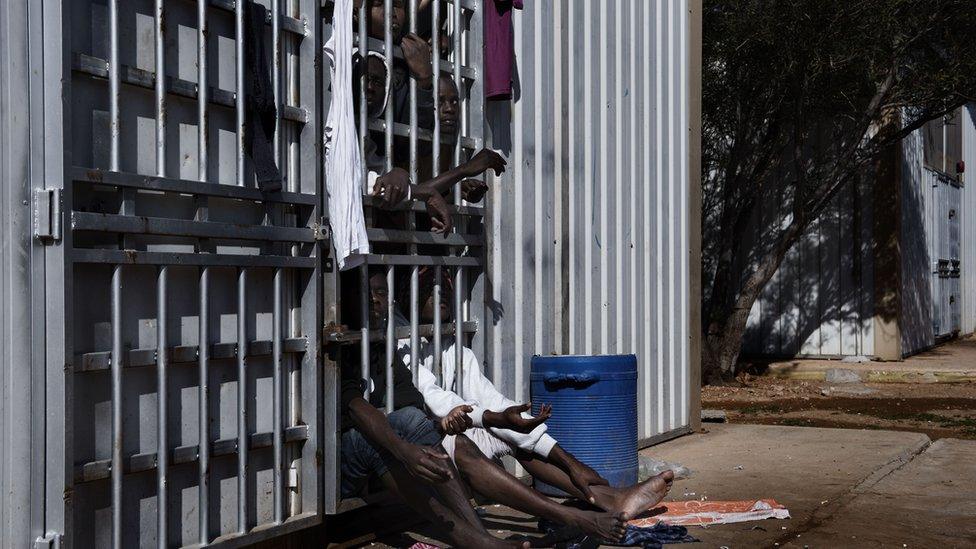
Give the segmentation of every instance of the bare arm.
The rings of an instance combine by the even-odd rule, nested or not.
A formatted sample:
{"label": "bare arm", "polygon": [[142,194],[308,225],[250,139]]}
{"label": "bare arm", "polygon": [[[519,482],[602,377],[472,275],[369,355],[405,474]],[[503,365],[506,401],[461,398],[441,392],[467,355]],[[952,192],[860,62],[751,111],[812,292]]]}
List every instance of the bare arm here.
{"label": "bare arm", "polygon": [[404,465],[411,474],[427,482],[442,482],[452,478],[452,473],[446,465],[447,456],[433,449],[409,443],[399,438],[390,425],[385,415],[361,397],[350,399],[349,405],[350,417],[358,430],[373,443],[385,449]]}
{"label": "bare arm", "polygon": [[422,183],[417,187],[428,187],[442,194],[448,191],[457,183],[464,179],[477,176],[490,169],[494,170],[497,175],[503,173],[506,166],[505,160],[498,154],[487,149],[483,149],[467,162],[446,171]]}

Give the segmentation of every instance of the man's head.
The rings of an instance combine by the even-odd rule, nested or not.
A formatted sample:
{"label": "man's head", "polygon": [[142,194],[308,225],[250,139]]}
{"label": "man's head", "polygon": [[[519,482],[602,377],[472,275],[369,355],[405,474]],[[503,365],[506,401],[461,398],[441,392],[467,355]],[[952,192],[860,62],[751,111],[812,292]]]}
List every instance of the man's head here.
{"label": "man's head", "polygon": [[[382,40],[384,36],[384,21],[385,17],[384,0],[353,0],[353,12],[354,30],[358,30],[359,9],[366,1],[367,22],[367,33],[370,37]],[[392,0],[391,32],[394,44],[399,44],[403,34],[406,20],[405,0]]]}
{"label": "man's head", "polygon": [[382,113],[386,106],[388,90],[387,87],[387,70],[386,65],[383,59],[377,55],[369,54],[365,63],[366,71],[366,86],[365,90],[367,105],[367,116],[371,118],[377,117]]}
{"label": "man's head", "polygon": [[435,308],[439,307],[442,321],[449,321],[452,317],[450,304],[453,293],[453,283],[445,270],[441,268],[441,281],[440,302],[435,304],[434,295],[434,289],[437,269],[433,267],[426,267],[421,270],[419,277],[420,316],[423,323],[433,323]]}
{"label": "man's head", "polygon": [[370,268],[369,286],[370,292],[370,325],[371,329],[379,328],[385,324],[387,317],[388,308],[391,297],[388,290],[385,272],[381,269],[377,268]]}
{"label": "man's head", "polygon": [[441,75],[439,79],[438,94],[438,102],[441,140],[445,144],[452,144],[456,142],[460,129],[460,99],[458,89],[453,79],[446,75]]}

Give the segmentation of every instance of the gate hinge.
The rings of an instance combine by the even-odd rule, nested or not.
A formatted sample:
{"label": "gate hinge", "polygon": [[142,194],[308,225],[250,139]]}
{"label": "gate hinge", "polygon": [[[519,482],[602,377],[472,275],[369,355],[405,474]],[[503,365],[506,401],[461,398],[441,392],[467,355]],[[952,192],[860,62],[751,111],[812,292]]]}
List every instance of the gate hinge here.
{"label": "gate hinge", "polygon": [[60,533],[48,533],[43,537],[39,537],[34,540],[33,549],[59,549],[61,546],[61,539],[62,537]]}
{"label": "gate hinge", "polygon": [[61,188],[36,189],[34,194],[33,213],[34,236],[43,243],[49,244],[60,240],[62,236],[61,223],[62,197]]}
{"label": "gate hinge", "polygon": [[320,218],[318,222],[312,224],[312,228],[314,233],[315,240],[320,241],[328,240],[330,236],[330,227],[327,218]]}

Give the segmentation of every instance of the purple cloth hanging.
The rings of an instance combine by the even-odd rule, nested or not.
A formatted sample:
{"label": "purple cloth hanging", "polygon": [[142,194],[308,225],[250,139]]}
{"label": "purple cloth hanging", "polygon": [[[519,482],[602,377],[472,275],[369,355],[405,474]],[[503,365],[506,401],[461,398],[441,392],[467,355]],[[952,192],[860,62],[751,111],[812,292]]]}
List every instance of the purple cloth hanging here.
{"label": "purple cloth hanging", "polygon": [[512,20],[512,9],[523,9],[523,0],[489,0],[485,2],[484,27],[484,87],[486,100],[507,100],[511,98],[512,92],[512,70],[514,62],[514,50]]}

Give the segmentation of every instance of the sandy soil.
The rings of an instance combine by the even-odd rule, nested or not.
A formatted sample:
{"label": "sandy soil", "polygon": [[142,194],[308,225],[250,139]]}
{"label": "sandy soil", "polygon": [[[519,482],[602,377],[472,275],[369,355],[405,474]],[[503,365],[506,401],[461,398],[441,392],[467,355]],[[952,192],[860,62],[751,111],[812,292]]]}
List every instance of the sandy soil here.
{"label": "sandy soil", "polygon": [[919,384],[885,383],[841,384],[760,377],[745,377],[740,386],[704,387],[702,393],[702,408],[725,410],[729,423],[741,423],[893,430],[923,432],[934,440],[948,437],[976,440],[976,382]]}

